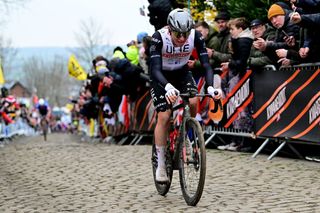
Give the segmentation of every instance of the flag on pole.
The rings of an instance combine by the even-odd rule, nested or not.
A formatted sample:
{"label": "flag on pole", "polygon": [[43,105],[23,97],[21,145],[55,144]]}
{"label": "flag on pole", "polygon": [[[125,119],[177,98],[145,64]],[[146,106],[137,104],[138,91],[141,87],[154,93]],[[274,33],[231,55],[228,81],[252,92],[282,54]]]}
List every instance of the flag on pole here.
{"label": "flag on pole", "polygon": [[69,59],[68,65],[68,69],[69,75],[77,79],[78,80],[86,80],[87,78],[87,74],[81,66],[74,55],[71,55]]}
{"label": "flag on pole", "polygon": [[2,62],[0,59],[0,84],[4,84],[5,82],[3,71],[2,66]]}

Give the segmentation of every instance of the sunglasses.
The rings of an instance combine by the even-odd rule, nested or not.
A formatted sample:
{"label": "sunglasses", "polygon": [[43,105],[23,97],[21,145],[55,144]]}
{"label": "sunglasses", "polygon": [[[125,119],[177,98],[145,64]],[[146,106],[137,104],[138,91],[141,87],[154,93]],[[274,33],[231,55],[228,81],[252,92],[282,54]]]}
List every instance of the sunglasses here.
{"label": "sunglasses", "polygon": [[172,31],[173,35],[177,38],[182,38],[180,37],[188,38],[190,34],[190,31],[188,32],[183,33],[174,31]]}

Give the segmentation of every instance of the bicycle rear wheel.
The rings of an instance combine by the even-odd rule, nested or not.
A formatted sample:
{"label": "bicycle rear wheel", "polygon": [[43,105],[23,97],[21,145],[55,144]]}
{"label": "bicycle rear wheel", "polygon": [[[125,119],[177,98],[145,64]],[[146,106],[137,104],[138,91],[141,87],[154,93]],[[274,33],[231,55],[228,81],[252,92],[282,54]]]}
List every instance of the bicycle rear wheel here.
{"label": "bicycle rear wheel", "polygon": [[205,145],[201,127],[198,121],[193,118],[188,118],[185,124],[185,132],[179,148],[179,174],[180,184],[183,196],[187,204],[191,206],[195,206],[201,198],[205,182],[206,168],[206,156]]}
{"label": "bicycle rear wheel", "polygon": [[169,181],[166,183],[160,183],[156,181],[156,171],[158,164],[158,160],[155,143],[153,138],[152,153],[152,158],[151,156],[153,174],[154,182],[157,190],[159,194],[163,196],[166,195],[170,188],[172,180],[173,170],[172,161],[172,157],[170,153],[169,146],[168,147],[166,151],[166,161],[167,173]]}
{"label": "bicycle rear wheel", "polygon": [[47,122],[45,118],[42,118],[41,121],[42,132],[44,137],[44,141],[48,140],[47,139],[48,130],[48,126]]}

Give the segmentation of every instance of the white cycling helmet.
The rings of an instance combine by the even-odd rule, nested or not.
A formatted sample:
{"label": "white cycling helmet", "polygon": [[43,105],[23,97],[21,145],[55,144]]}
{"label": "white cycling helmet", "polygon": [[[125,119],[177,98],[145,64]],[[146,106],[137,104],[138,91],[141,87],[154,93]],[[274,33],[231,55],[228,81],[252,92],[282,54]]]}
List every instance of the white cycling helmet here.
{"label": "white cycling helmet", "polygon": [[170,29],[177,32],[184,33],[188,32],[193,28],[194,22],[189,12],[186,11],[178,8],[171,11],[168,16],[167,23],[169,25]]}
{"label": "white cycling helmet", "polygon": [[38,102],[39,105],[44,105],[45,104],[45,100],[41,98],[40,98]]}

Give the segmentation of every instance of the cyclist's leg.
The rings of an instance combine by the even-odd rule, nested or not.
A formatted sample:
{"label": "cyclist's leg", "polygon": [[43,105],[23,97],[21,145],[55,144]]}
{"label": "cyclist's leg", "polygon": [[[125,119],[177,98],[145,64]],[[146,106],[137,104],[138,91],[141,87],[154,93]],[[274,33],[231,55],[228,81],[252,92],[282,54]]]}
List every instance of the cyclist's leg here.
{"label": "cyclist's leg", "polygon": [[154,135],[157,155],[158,157],[158,164],[156,172],[156,180],[160,182],[164,182],[168,181],[165,162],[165,156],[167,141],[169,121],[170,120],[171,112],[165,98],[165,90],[160,86],[156,83],[152,82],[152,88],[150,92],[151,94],[154,105],[157,111],[157,117],[158,115],[156,126],[154,131]]}
{"label": "cyclist's leg", "polygon": [[[159,181],[163,180],[164,182],[167,178],[166,175],[165,155],[167,142],[168,132],[168,128],[170,117],[170,111],[168,110],[164,112],[158,112],[158,118],[154,133],[156,148],[157,153],[158,157],[157,180],[159,177]],[[161,174],[164,170],[165,174]]]}

